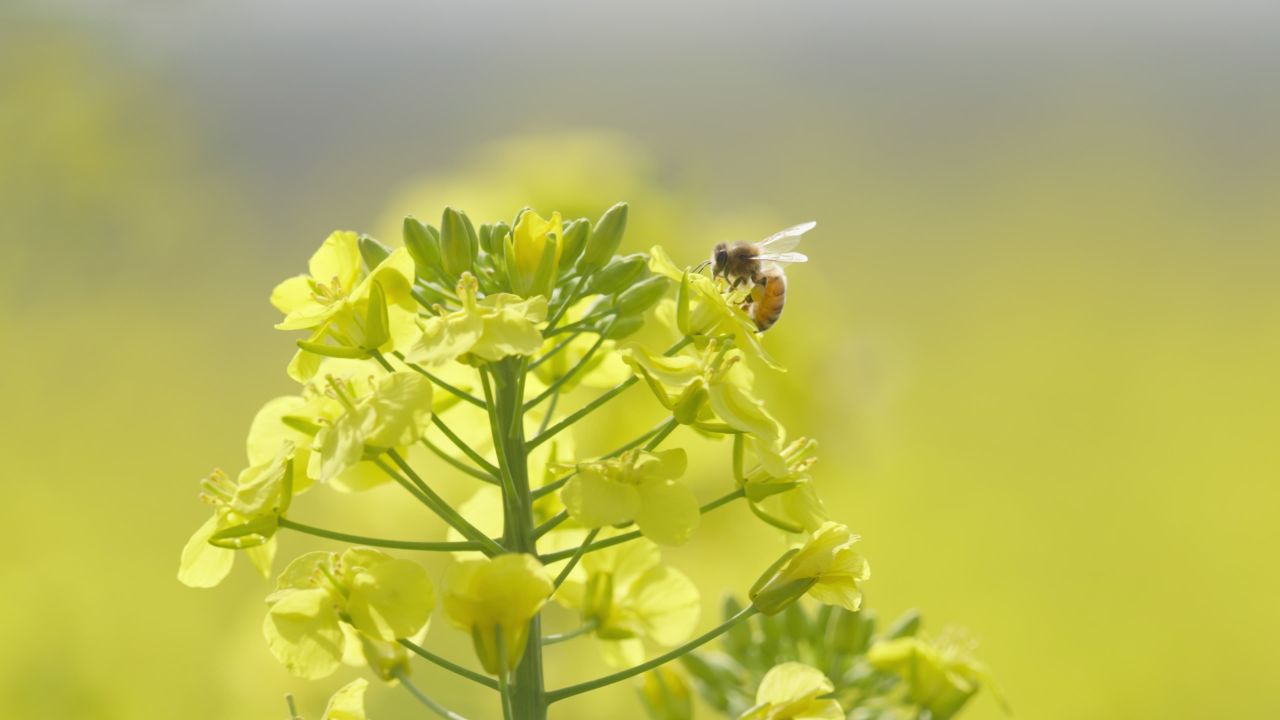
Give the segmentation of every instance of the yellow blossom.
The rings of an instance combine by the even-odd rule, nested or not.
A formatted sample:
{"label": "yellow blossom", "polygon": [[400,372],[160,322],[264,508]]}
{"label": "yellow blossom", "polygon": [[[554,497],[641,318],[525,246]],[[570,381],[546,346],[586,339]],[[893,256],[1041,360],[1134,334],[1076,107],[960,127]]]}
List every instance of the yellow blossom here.
{"label": "yellow blossom", "polygon": [[833,692],[834,685],[821,671],[798,662],[787,662],[771,668],[761,682],[756,695],[756,705],[740,716],[739,720],[843,720],[845,716],[841,705],[835,699],[822,699],[823,695]]}
{"label": "yellow blossom", "polygon": [[757,581],[750,594],[753,604],[764,614],[774,614],[805,594],[822,603],[840,606],[852,612],[859,610],[863,598],[857,584],[870,578],[869,564],[851,547],[860,539],[844,525],[827,521],[812,534],[804,545],[787,553]]}
{"label": "yellow blossom", "polygon": [[662,646],[671,647],[687,640],[695,628],[700,614],[700,597],[696,585],[680,571],[662,564],[658,546],[642,538],[584,555],[580,564],[584,572],[565,581],[554,598],[558,603],[581,612],[584,622],[595,623],[594,633],[602,643],[602,651],[607,662],[618,667],[635,665],[644,660],[643,640],[647,640]]}
{"label": "yellow blossom", "polygon": [[359,678],[345,685],[335,692],[331,698],[320,720],[366,720],[364,705],[364,696],[368,687],[368,681],[363,678]]}
{"label": "yellow blossom", "polygon": [[419,338],[406,353],[407,361],[432,366],[441,365],[470,354],[484,361],[495,362],[510,355],[530,355],[537,352],[544,342],[538,326],[545,318],[547,306],[545,297],[537,296],[526,299],[505,292],[478,298],[478,282],[469,274],[464,274],[456,288],[462,307],[421,321]]}
{"label": "yellow blossom", "polygon": [[755,323],[727,291],[726,287],[704,274],[688,272],[677,267],[661,246],[654,246],[651,250],[650,268],[653,272],[667,277],[680,284],[676,307],[677,311],[676,326],[682,335],[696,337],[733,336],[736,346],[749,356],[775,370],[784,370],[763,348]]}
{"label": "yellow blossom", "polygon": [[631,451],[618,458],[581,464],[560,493],[569,515],[588,529],[635,522],[645,536],[663,545],[679,545],[688,540],[699,522],[700,514],[697,499],[689,488],[678,480],[686,468],[687,458],[684,450],[676,449],[661,452]]}
{"label": "yellow blossom", "polygon": [[189,587],[211,587],[220,583],[230,571],[236,550],[244,550],[264,578],[269,576],[276,548],[274,536],[279,518],[287,509],[292,499],[294,477],[301,474],[294,470],[292,443],[284,443],[270,460],[246,468],[233,483],[226,474],[216,470],[203,481],[201,499],[214,507],[214,515],[197,529],[182,550],[178,579]]}
{"label": "yellow blossom", "polygon": [[944,720],[951,717],[985,684],[991,684],[987,668],[972,656],[968,648],[950,638],[932,641],[916,636],[879,641],[868,650],[867,659],[871,666],[877,670],[894,674],[901,678],[906,688],[906,697],[912,704],[929,710],[932,717]]}
{"label": "yellow blossom", "polygon": [[435,602],[434,592],[425,571],[415,563],[394,558],[378,550],[367,548],[351,548],[341,554],[321,552],[307,553],[294,560],[277,578],[277,590],[267,598],[269,609],[262,628],[271,652],[289,672],[302,678],[317,679],[333,674],[345,656],[350,631],[344,624],[371,638],[390,641],[415,635],[426,626]]}
{"label": "yellow blossom", "polygon": [[494,675],[516,668],[521,659],[528,639],[529,624],[554,590],[545,570],[534,556],[526,554],[503,554],[495,557],[458,563],[449,570],[444,605],[447,615],[456,626],[471,633],[475,649],[484,669]]}
{"label": "yellow blossom", "polygon": [[[283,330],[312,330],[307,342],[320,343],[331,337],[342,346],[385,350],[404,349],[417,333],[414,322],[417,306],[412,294],[415,271],[412,258],[404,248],[393,251],[362,279],[358,235],[347,230],[331,233],[309,262],[309,274],[296,276],[278,284],[271,294],[271,303],[286,316],[276,327]],[[320,356],[300,349],[289,366],[289,375],[302,383],[313,377],[321,360]],[[386,335],[374,338],[366,336],[366,318],[375,295],[386,307]]]}
{"label": "yellow blossom", "polygon": [[563,249],[561,236],[562,222],[560,213],[556,212],[547,220],[531,210],[526,210],[521,215],[507,242],[506,255],[509,284],[514,293],[522,297],[530,297],[536,295],[549,297],[555,282]]}

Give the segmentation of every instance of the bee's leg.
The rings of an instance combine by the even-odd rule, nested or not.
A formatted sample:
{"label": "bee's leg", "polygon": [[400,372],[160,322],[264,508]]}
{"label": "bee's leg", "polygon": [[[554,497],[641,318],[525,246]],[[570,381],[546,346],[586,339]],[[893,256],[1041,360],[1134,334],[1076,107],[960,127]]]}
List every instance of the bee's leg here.
{"label": "bee's leg", "polygon": [[729,289],[729,293],[735,292],[739,287],[746,279],[742,277],[739,277],[734,280]]}

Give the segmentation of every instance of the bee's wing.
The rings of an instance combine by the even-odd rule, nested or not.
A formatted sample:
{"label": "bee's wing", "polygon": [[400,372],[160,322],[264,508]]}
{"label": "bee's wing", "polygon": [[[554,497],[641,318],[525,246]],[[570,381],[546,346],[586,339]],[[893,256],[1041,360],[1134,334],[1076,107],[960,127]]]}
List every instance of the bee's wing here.
{"label": "bee's wing", "polygon": [[754,259],[768,261],[779,264],[802,263],[807,262],[808,259],[806,255],[796,252],[785,252],[783,253],[763,253],[754,257]]}
{"label": "bee's wing", "polygon": [[767,249],[770,254],[784,254],[793,249],[799,244],[801,236],[816,226],[816,222],[811,221],[784,229],[770,236],[758,244],[763,249]]}

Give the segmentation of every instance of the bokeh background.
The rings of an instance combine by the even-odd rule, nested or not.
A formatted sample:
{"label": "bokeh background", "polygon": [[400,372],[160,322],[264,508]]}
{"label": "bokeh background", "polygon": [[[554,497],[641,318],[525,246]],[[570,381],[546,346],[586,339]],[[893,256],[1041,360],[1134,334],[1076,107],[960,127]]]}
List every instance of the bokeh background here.
{"label": "bokeh background", "polygon": [[[1280,466],[1280,7],[1272,3],[919,3],[915,2],[503,3],[8,0],[0,6],[0,325],[3,329],[0,705],[15,718],[284,718],[283,692],[296,692],[309,718],[351,673],[310,685],[290,678],[271,660],[259,633],[266,585],[242,564],[220,589],[192,591],[175,582],[178,549],[205,514],[195,482],[212,467],[240,468],[246,424],[265,399],[293,391],[284,371],[293,338],[273,330],[268,295],[335,227],[368,231],[395,243],[399,217],[457,204],[481,219],[507,218],[524,203],[594,216],[619,198],[632,202],[631,250],[661,241],[681,262],[697,262],[715,240],[751,239],[810,217],[820,222],[805,244],[815,262],[793,271],[790,306],[766,343],[791,369],[763,387],[787,426],[824,442],[819,484],[833,514],[861,532],[875,572],[867,598],[884,615],[919,606],[929,628],[967,627],[1021,719],[1275,717]],[[723,588],[746,589],[780,542],[738,507],[711,516],[694,544],[666,555],[703,585],[709,618]],[[440,532],[388,490],[357,499],[369,527],[419,537]],[[633,687],[557,706],[558,717],[637,717]],[[444,703],[480,719],[493,712],[461,685],[423,665],[416,677]],[[593,655],[552,649],[552,685],[596,674]],[[374,719],[423,716],[401,690],[375,689],[369,699]],[[467,641],[438,618],[428,642],[469,660]],[[307,520],[335,519],[345,498],[309,496]],[[723,481],[709,461],[693,481],[705,498]],[[966,717],[1002,718],[998,704],[983,696]],[[648,427],[652,405],[632,397],[636,425]],[[582,444],[610,445],[609,429],[599,426]],[[316,545],[285,536],[284,556]]]}

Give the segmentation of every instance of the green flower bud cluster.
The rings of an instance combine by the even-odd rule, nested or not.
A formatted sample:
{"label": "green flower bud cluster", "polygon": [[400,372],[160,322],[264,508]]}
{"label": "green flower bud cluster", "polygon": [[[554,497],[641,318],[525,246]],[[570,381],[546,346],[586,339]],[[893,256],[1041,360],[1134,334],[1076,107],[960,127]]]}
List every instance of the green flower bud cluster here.
{"label": "green flower bud cluster", "polygon": [[[966,648],[948,636],[932,640],[921,633],[921,615],[912,609],[881,629],[874,609],[851,611],[839,606],[819,605],[814,611],[794,602],[775,615],[758,615],[723,634],[717,649],[692,652],[681,659],[681,671],[662,678],[665,686],[692,687],[713,710],[730,718],[853,718],[857,720],[903,720],[925,717],[947,720],[956,716],[984,685],[992,687],[988,672]],[[665,717],[661,696],[641,694],[654,717]],[[743,606],[730,595],[722,603],[725,618],[741,614]]]}
{"label": "green flower bud cluster", "polygon": [[[301,553],[277,576],[262,628],[269,650],[294,676],[324,678],[345,664],[364,667],[378,680],[402,686],[436,713],[457,718],[410,682],[413,656],[494,692],[504,718],[543,720],[551,703],[647,673],[640,695],[656,718],[690,718],[693,697],[676,663],[680,657],[714,707],[759,718],[824,717],[839,710],[849,673],[875,674],[901,702],[936,703],[937,690],[888,681],[920,663],[948,663],[939,683],[961,676],[953,656],[932,646],[888,646],[874,653],[859,610],[870,567],[854,548],[858,536],[829,518],[815,490],[816,442],[789,435],[758,395],[759,371],[780,370],[725,280],[676,266],[662,248],[622,255],[629,208],[620,202],[593,221],[522,209],[510,220],[475,224],[461,209],[445,208],[436,226],[406,217],[399,248],[350,231],[333,232],[309,260],[307,272],[281,282],[270,294],[283,330],[303,332],[287,371],[299,389],[265,403],[249,427],[246,468],[234,479],[217,471],[204,482],[202,499],[214,509],[182,551],[178,579],[194,588],[218,585],[242,551],[265,578],[271,575],[278,546],[308,536],[344,543],[344,550]],[[689,576],[664,562],[663,550],[696,540],[703,515],[742,499],[767,533],[779,531],[794,546],[775,560],[762,557],[749,602],[699,636],[700,589]],[[439,519],[438,536],[415,540],[363,535],[311,525],[296,500],[306,492],[356,493],[387,484]],[[635,385],[657,425],[617,447],[583,447],[576,428]],[[544,687],[543,647],[590,637],[612,673],[556,689]],[[718,496],[701,500],[689,483],[689,435],[721,441],[725,449]],[[454,629],[470,637],[472,660],[444,658],[422,644],[436,605]],[[363,718],[364,680],[345,685],[331,701],[325,718]],[[550,603],[571,610],[580,624],[553,633],[543,628],[543,609]],[[431,578],[411,553],[449,553],[453,561],[442,578]],[[690,655],[721,634],[729,654]],[[801,610],[801,597],[824,603],[816,619]],[[471,495],[456,507],[445,498]],[[343,521],[363,520],[354,508]]]}

